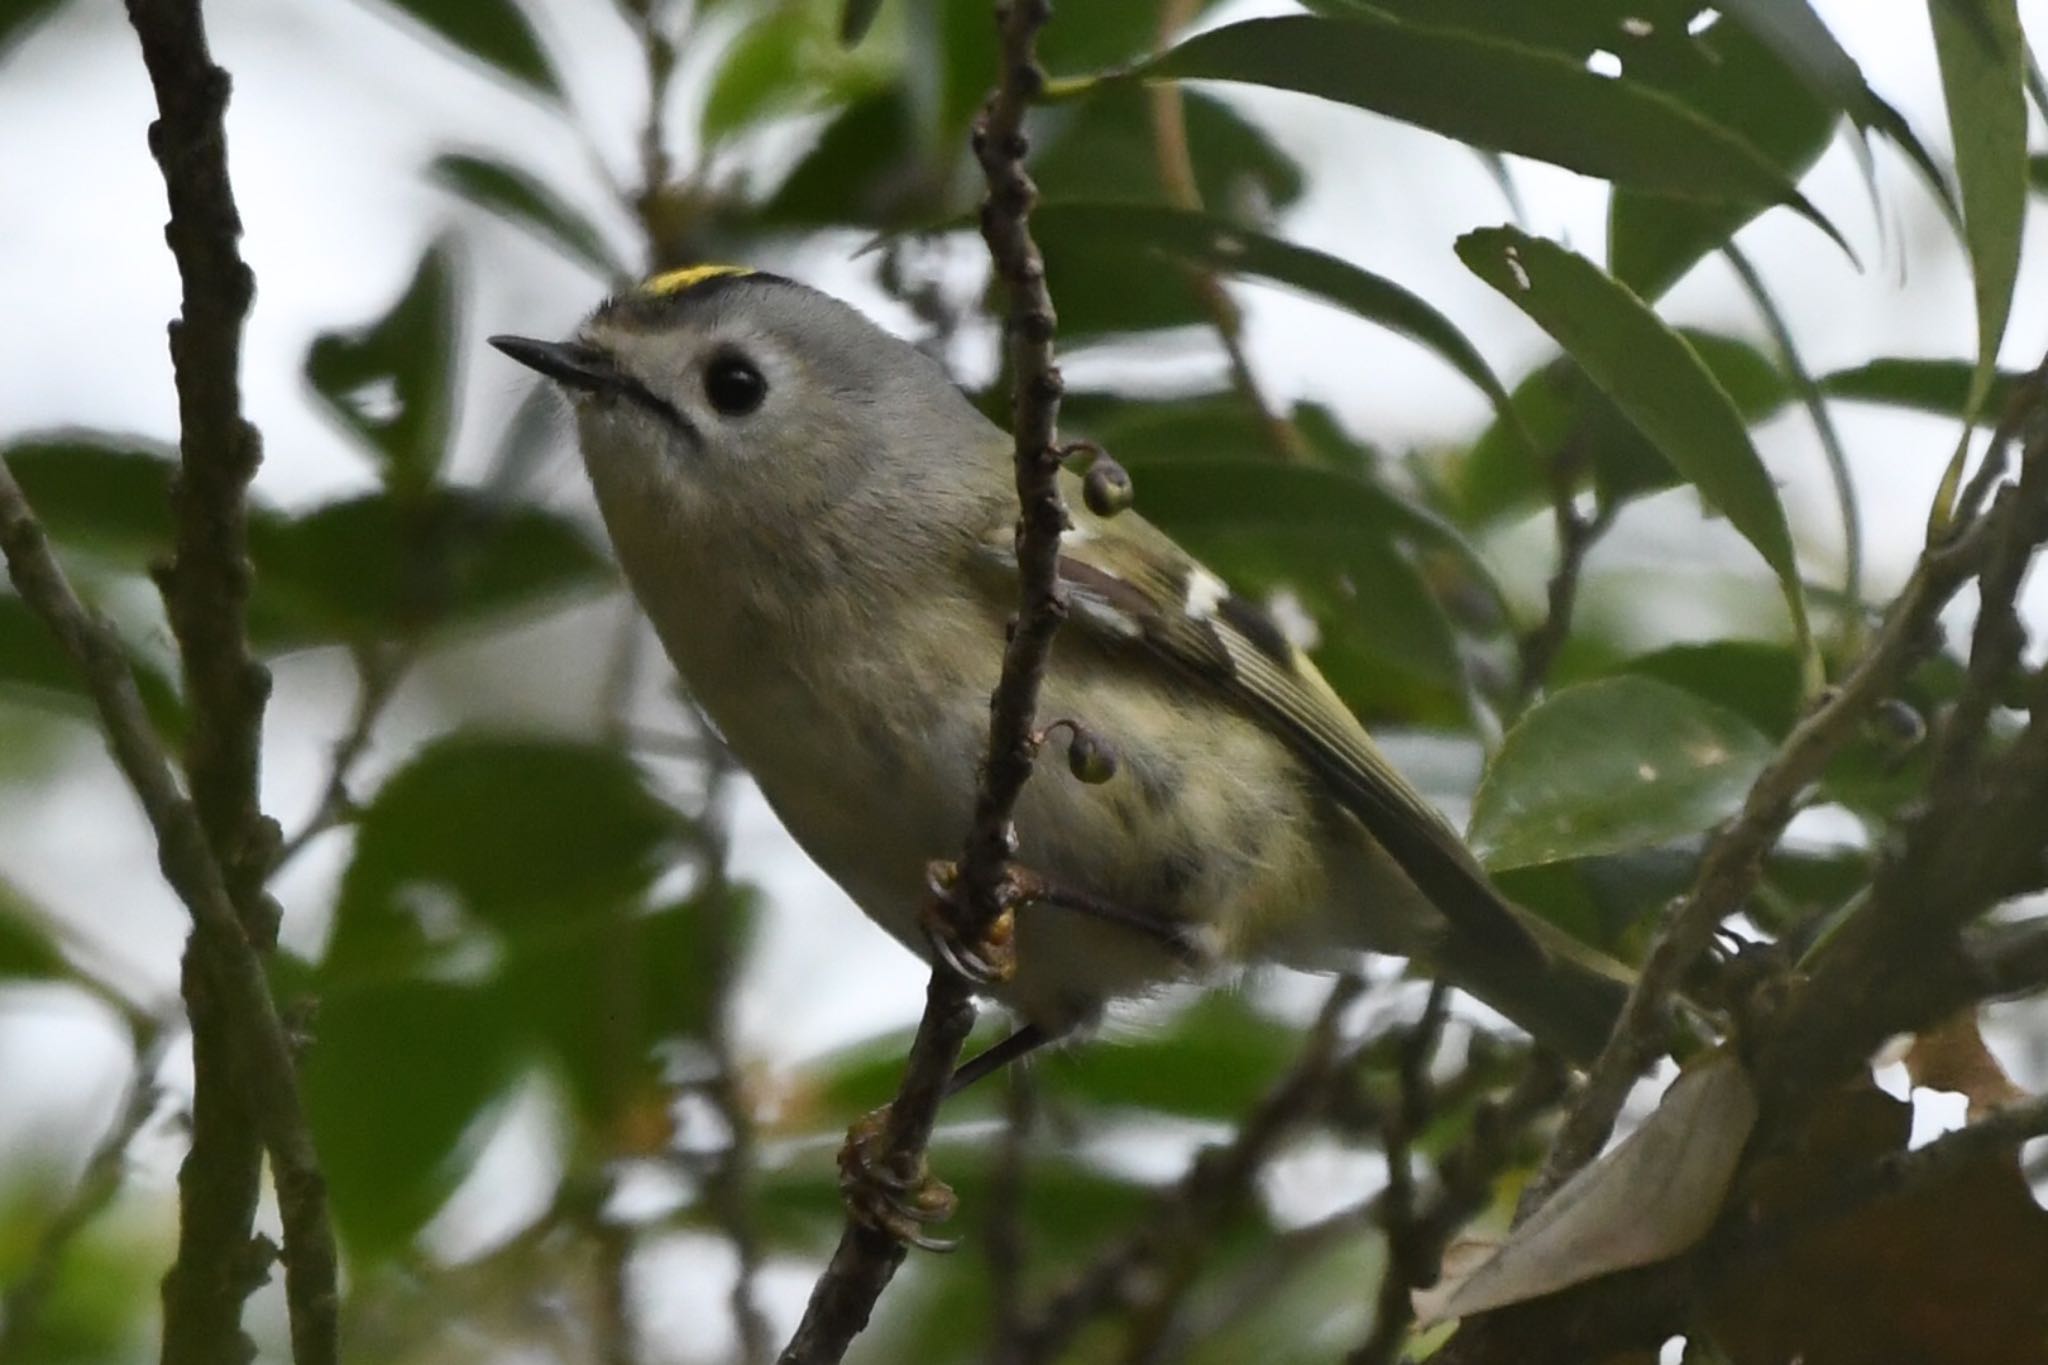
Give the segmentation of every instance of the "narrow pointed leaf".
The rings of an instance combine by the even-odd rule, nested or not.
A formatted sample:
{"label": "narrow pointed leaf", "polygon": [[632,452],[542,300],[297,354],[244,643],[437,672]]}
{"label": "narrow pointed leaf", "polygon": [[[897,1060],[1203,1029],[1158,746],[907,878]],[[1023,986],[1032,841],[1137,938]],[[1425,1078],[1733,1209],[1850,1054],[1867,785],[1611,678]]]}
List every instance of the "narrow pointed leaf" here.
{"label": "narrow pointed leaf", "polygon": [[870,29],[882,6],[883,0],[844,0],[839,29],[839,37],[843,45],[850,48],[858,45]]}
{"label": "narrow pointed leaf", "polygon": [[431,177],[471,203],[530,232],[589,267],[607,282],[625,280],[631,273],[609,246],[595,226],[578,210],[561,199],[550,187],[514,166],[487,156],[451,153],[434,160]]}
{"label": "narrow pointed leaf", "polygon": [[[1827,374],[1818,380],[1822,392],[1834,397],[1891,405],[1964,419],[1970,413],[1975,365],[1970,361],[1888,357],[1871,360],[1860,366]],[[1990,411],[2002,411],[2015,387],[2027,378],[2023,373],[2002,370],[1992,377],[1984,402]]]}
{"label": "narrow pointed leaf", "polygon": [[1790,530],[1775,486],[1749,438],[1740,410],[1690,344],[1630,291],[1587,260],[1554,243],[1505,227],[1474,231],[1459,239],[1456,250],[1466,265],[1524,311],[1558,341],[1592,380],[1671,463],[1754,547],[1779,577],[1802,642],[1807,634],[1804,600]]}
{"label": "narrow pointed leaf", "polygon": [[1163,206],[1116,203],[1045,204],[1034,213],[1034,223],[1053,233],[1087,240],[1096,247],[1119,247],[1163,257],[1210,272],[1246,275],[1286,285],[1396,331],[1427,347],[1481,389],[1508,420],[1513,420],[1507,392],[1473,344],[1437,309],[1399,284],[1331,255],[1250,230],[1207,214]]}
{"label": "narrow pointed leaf", "polygon": [[1690,692],[1644,676],[1621,675],[1565,688],[1532,708],[1504,739],[1475,796],[1469,840],[1490,871],[1524,867],[1651,847],[1701,833],[1737,809],[1772,747],[1747,720]]}
{"label": "narrow pointed leaf", "polygon": [[1629,79],[1601,77],[1565,55],[1466,32],[1405,24],[1363,11],[1345,19],[1298,16],[1248,20],[1199,34],[1136,69],[1148,79],[1213,79],[1245,82],[1317,95],[1407,121],[1479,147],[1529,156],[1638,189],[1684,197],[1791,205],[1840,242],[1839,233],[1797,190],[1785,173],[1743,138],[1662,92]]}
{"label": "narrow pointed leaf", "polygon": [[396,8],[412,16],[471,57],[546,95],[560,95],[559,85],[532,27],[515,0],[386,0]]}
{"label": "narrow pointed leaf", "polygon": [[1928,0],[1955,148],[1957,172],[1962,194],[1964,229],[1972,265],[1977,316],[1978,356],[1972,383],[1972,407],[1979,407],[1989,387],[2011,305],[2018,270],[2027,190],[2027,115],[2024,89],[2025,47],[2015,0]]}

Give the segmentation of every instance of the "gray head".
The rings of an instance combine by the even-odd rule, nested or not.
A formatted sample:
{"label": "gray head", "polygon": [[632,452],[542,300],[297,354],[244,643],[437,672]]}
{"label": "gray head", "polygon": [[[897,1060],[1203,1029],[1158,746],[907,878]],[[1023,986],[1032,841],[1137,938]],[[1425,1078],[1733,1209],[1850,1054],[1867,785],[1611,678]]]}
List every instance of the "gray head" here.
{"label": "gray head", "polygon": [[873,515],[959,489],[997,433],[961,395],[938,364],[838,300],[781,276],[724,267],[698,267],[661,274],[637,289],[605,301],[566,344],[499,336],[491,344],[560,384],[574,405],[583,455],[616,538],[701,539],[707,529],[767,542],[801,535],[805,522],[836,513]]}

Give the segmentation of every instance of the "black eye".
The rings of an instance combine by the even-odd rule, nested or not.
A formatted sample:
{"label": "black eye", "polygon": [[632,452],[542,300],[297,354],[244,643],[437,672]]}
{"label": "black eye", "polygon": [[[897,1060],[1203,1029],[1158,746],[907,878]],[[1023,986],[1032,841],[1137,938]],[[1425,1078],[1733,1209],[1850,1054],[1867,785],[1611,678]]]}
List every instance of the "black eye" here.
{"label": "black eye", "polygon": [[705,394],[712,405],[719,413],[729,416],[740,416],[753,412],[762,404],[767,391],[767,381],[751,361],[737,354],[726,354],[714,358],[706,368],[704,376]]}

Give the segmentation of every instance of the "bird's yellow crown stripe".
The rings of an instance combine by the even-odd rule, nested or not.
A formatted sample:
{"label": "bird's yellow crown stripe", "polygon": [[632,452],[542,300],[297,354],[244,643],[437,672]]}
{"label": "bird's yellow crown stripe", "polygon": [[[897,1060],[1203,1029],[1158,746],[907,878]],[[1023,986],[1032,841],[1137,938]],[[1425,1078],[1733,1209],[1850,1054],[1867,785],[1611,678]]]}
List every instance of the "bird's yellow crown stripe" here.
{"label": "bird's yellow crown stripe", "polygon": [[641,293],[653,296],[671,296],[685,292],[710,279],[728,276],[744,276],[756,273],[750,268],[737,266],[712,264],[693,266],[670,270],[651,277],[641,286]]}

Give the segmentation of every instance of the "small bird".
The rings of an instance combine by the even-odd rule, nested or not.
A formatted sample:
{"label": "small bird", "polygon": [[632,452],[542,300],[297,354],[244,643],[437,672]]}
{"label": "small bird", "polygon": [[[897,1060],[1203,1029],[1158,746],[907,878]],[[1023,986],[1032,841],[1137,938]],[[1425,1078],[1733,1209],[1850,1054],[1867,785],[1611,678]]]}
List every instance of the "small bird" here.
{"label": "small bird", "polygon": [[[968,831],[1006,623],[1017,601],[1012,439],[975,409],[936,362],[840,301],[783,276],[710,265],[669,272],[602,304],[569,342],[493,336],[497,349],[555,381],[573,402],[583,458],[620,564],[689,691],[801,847],[871,918],[916,953],[935,951],[923,923],[932,861],[958,852]],[[1193,962],[1267,960],[1326,970],[1365,950],[1405,955],[1441,972],[1569,1058],[1595,1055],[1626,997],[1627,970],[1503,899],[1448,822],[1398,773],[1306,657],[1266,615],[1135,512],[1099,516],[1082,505],[1075,476],[1064,475],[1072,514],[1058,569],[1070,613],[1052,648],[1039,711],[1087,746],[1073,764],[1108,781],[1078,781],[1048,744],[1015,810],[1016,858],[1035,890],[1016,918],[1014,974],[987,987],[1025,1023],[976,1073],[1096,1020],[1106,1003],[1187,975]]]}

